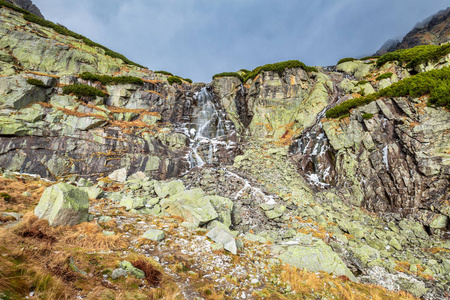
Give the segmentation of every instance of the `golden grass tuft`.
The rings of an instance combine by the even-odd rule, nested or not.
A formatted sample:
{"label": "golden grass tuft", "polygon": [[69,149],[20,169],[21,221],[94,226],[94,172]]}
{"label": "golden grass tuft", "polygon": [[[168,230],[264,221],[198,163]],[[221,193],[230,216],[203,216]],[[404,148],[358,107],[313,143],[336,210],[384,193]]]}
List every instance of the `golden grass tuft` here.
{"label": "golden grass tuft", "polygon": [[[7,202],[4,198],[0,197],[0,211],[8,211],[20,213],[23,213],[30,210],[32,208],[39,202],[40,198],[46,187],[48,187],[53,183],[45,181],[29,180],[22,178],[10,179],[6,179],[0,176],[0,193],[6,193],[12,197]],[[26,192],[30,192],[31,196],[26,196],[22,195]]]}
{"label": "golden grass tuft", "polygon": [[286,265],[282,266],[281,278],[283,282],[288,282],[296,294],[318,294],[330,299],[356,300],[361,299],[366,299],[381,300],[386,299],[399,300],[416,299],[410,294],[403,292],[394,292],[388,291],[382,287],[357,283],[351,281],[345,276],[334,276],[323,272],[317,273],[299,270],[293,267]]}

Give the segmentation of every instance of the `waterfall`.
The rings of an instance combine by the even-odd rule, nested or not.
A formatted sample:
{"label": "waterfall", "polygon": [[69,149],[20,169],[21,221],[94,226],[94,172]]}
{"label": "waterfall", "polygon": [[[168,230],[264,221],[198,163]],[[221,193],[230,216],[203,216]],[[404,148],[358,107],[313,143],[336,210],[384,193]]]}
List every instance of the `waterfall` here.
{"label": "waterfall", "polygon": [[217,157],[216,152],[218,152],[220,148],[229,148],[234,143],[229,140],[228,135],[231,131],[232,127],[229,121],[226,120],[223,111],[217,108],[214,102],[214,95],[209,92],[207,88],[204,88],[196,94],[197,102],[197,108],[194,114],[192,122],[188,125],[187,132],[190,139],[190,146],[191,150],[188,156],[188,160],[191,168],[197,166],[202,166],[205,164],[213,164],[217,162]]}
{"label": "waterfall", "polygon": [[329,186],[333,181],[334,169],[333,156],[330,145],[322,127],[320,120],[322,120],[328,107],[327,107],[317,115],[315,123],[302,134],[291,146],[290,151],[299,168],[309,182],[315,186],[323,188]]}

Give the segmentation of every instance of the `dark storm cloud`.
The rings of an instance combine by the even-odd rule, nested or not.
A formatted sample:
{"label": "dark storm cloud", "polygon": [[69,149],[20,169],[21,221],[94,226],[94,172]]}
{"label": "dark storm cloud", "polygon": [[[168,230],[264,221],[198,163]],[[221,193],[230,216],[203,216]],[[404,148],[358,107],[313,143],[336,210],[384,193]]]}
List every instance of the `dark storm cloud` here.
{"label": "dark storm cloud", "polygon": [[291,59],[298,59],[309,65],[332,65],[342,57],[368,55],[374,53],[386,40],[405,35],[416,23],[448,6],[448,0],[381,0],[375,1],[355,0],[198,0],[52,0],[33,0],[47,19],[57,22],[104,45],[153,70],[166,70],[197,81],[209,82],[212,75],[219,72],[238,70],[242,68],[252,69],[258,65]]}

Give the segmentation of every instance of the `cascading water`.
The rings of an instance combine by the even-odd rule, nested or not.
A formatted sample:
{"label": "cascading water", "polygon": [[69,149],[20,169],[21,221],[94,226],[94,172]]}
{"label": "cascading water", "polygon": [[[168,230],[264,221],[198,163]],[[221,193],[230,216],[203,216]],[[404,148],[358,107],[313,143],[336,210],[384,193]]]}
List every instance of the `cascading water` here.
{"label": "cascading water", "polygon": [[204,88],[196,94],[197,105],[192,122],[185,125],[185,133],[190,137],[190,146],[191,150],[188,156],[188,161],[191,168],[198,166],[202,166],[205,164],[214,164],[219,162],[218,152],[223,150],[234,149],[236,145],[229,137],[233,132],[233,127],[231,122],[226,120],[224,112],[216,107],[213,94],[209,92],[207,88]]}
{"label": "cascading water", "polygon": [[304,132],[291,146],[290,152],[293,154],[293,159],[297,161],[299,169],[310,183],[318,187],[324,188],[332,184],[334,171],[333,154],[327,138],[322,128],[322,125],[320,121],[325,115],[327,108],[317,115],[315,124]]}

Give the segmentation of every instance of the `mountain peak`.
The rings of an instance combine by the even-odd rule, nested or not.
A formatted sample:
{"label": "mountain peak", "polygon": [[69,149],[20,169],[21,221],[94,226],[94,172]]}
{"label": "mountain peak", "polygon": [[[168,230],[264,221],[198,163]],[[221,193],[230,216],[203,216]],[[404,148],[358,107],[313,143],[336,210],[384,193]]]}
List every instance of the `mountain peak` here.
{"label": "mountain peak", "polygon": [[427,18],[421,22],[417,23],[414,27],[402,40],[396,43],[392,40],[387,41],[374,55],[381,55],[401,49],[406,49],[421,45],[439,45],[450,41],[450,7],[448,7]]}
{"label": "mountain peak", "polygon": [[39,17],[44,18],[44,17],[37,6],[30,0],[5,0],[8,2],[24,9],[34,14]]}

